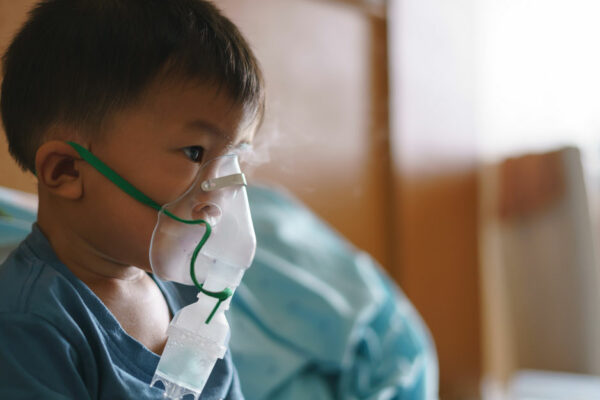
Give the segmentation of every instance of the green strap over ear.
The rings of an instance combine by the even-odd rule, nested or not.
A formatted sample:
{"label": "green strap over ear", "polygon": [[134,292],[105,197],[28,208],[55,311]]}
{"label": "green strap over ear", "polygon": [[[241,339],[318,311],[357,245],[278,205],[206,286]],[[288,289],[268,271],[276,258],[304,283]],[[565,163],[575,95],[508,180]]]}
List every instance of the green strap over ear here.
{"label": "green strap over ear", "polygon": [[73,147],[84,160],[117,186],[126,193],[138,201],[160,212],[179,222],[187,224],[201,224],[205,226],[205,233],[195,249],[190,264],[190,272],[191,278],[194,284],[199,291],[206,295],[217,299],[218,301],[205,323],[209,324],[222,302],[233,295],[233,290],[226,288],[220,292],[211,292],[203,289],[202,285],[197,280],[195,274],[195,262],[199,252],[206,242],[211,234],[212,229],[209,223],[202,219],[194,220],[183,219],[171,213],[131,184],[84,147],[77,143],[69,141],[66,143]]}
{"label": "green strap over ear", "polygon": [[87,149],[75,142],[68,141],[67,143],[73,147],[84,160],[121,189],[132,197],[140,202],[153,208],[158,211],[161,211],[161,206],[138,189],[126,180],[100,160]]}

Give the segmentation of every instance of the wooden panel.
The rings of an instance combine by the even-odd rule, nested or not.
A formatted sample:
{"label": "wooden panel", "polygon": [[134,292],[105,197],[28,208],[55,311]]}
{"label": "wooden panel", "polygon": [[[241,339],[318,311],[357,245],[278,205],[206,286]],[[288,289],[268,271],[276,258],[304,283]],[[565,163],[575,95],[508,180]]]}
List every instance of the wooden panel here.
{"label": "wooden panel", "polygon": [[397,217],[398,229],[400,237],[399,260],[401,267],[394,275],[424,318],[432,332],[437,348],[440,365],[440,390],[442,399],[458,399],[471,398],[477,394],[481,366],[479,312],[479,275],[477,269],[477,183],[475,173],[470,171],[451,174],[440,174],[433,177],[398,177],[398,200],[401,205]]}
{"label": "wooden panel", "polygon": [[[5,135],[1,127],[0,129],[0,186],[4,186],[31,192],[36,192],[36,183],[35,179],[31,174],[22,172],[15,162],[8,153],[8,146]],[[0,51],[3,55],[5,50],[14,34],[26,18],[26,12],[30,9],[35,2],[31,0],[22,0],[18,1],[10,0],[0,0]]]}
{"label": "wooden panel", "polygon": [[478,207],[476,169],[477,160],[476,101],[476,46],[474,30],[475,0],[460,0],[449,2],[442,0],[403,0],[392,3],[388,17],[390,50],[392,160],[397,208],[395,223],[398,237],[395,276],[424,318],[431,330],[437,346],[440,368],[440,396],[444,399],[478,398],[480,372],[481,368],[477,228]]}

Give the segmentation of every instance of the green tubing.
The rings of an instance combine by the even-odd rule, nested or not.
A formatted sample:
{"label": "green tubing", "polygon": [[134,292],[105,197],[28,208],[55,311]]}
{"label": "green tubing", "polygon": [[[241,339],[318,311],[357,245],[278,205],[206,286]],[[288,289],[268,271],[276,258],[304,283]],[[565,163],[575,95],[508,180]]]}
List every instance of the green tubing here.
{"label": "green tubing", "polygon": [[195,270],[195,263],[198,255],[211,233],[211,229],[210,224],[198,219],[204,223],[206,227],[206,231],[203,237],[194,250],[190,263],[190,272],[191,278],[194,284],[200,292],[210,297],[216,298],[218,301],[205,322],[207,324],[209,324],[220,306],[223,302],[233,295],[233,290],[226,288],[222,291],[218,292],[212,292],[204,289],[202,284],[197,281]]}
{"label": "green tubing", "polygon": [[125,192],[138,201],[158,211],[163,213],[172,219],[185,224],[203,224],[205,227],[205,233],[193,252],[190,264],[190,273],[193,283],[200,292],[210,297],[216,298],[218,302],[211,312],[205,323],[209,324],[221,304],[226,300],[233,295],[233,290],[226,288],[222,291],[218,292],[211,292],[204,289],[202,285],[197,281],[195,271],[195,262],[200,251],[212,233],[212,229],[209,223],[203,219],[191,220],[183,219],[175,215],[162,207],[156,202],[138,189],[99,159],[92,153],[84,147],[77,143],[69,141],[68,144],[76,150],[81,157],[99,172]]}
{"label": "green tubing", "polygon": [[197,280],[195,272],[195,263],[198,255],[200,251],[208,239],[211,233],[211,229],[210,224],[205,222],[206,230],[204,235],[194,250],[190,263],[190,270],[191,278],[194,284],[198,289],[199,291],[203,291],[202,285]]}
{"label": "green tubing", "polygon": [[202,293],[210,297],[216,298],[218,301],[217,303],[204,323],[209,324],[218,309],[223,302],[233,295],[233,290],[229,288],[225,288],[223,291],[217,292],[212,292],[202,289],[201,290]]}

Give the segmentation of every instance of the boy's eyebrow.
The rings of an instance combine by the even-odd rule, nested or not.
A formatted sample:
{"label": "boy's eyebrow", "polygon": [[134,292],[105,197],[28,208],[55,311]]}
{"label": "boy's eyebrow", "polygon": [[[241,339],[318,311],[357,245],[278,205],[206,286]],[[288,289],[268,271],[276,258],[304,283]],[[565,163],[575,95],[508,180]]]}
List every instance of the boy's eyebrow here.
{"label": "boy's eyebrow", "polygon": [[231,136],[227,134],[213,124],[204,120],[199,119],[191,121],[186,124],[186,128],[194,130],[201,130],[209,133],[215,136],[219,136],[226,139],[230,140]]}

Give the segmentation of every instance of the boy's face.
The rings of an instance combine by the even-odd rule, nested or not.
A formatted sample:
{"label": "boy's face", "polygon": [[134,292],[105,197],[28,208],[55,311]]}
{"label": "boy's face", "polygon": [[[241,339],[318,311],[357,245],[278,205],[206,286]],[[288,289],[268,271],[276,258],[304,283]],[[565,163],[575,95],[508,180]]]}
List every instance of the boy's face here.
{"label": "boy's face", "polygon": [[[194,181],[204,162],[228,153],[232,148],[251,141],[255,128],[246,124],[242,107],[233,104],[225,93],[207,85],[187,84],[168,84],[163,82],[150,88],[141,102],[118,114],[110,123],[102,136],[88,143],[90,149],[97,157],[148,196],[162,205],[177,199]],[[79,229],[85,238],[100,255],[110,261],[125,265],[134,265],[149,271],[148,249],[153,229],[157,219],[157,211],[132,198],[84,161],[79,161],[85,190],[81,209],[87,214],[85,224],[80,224]]]}

